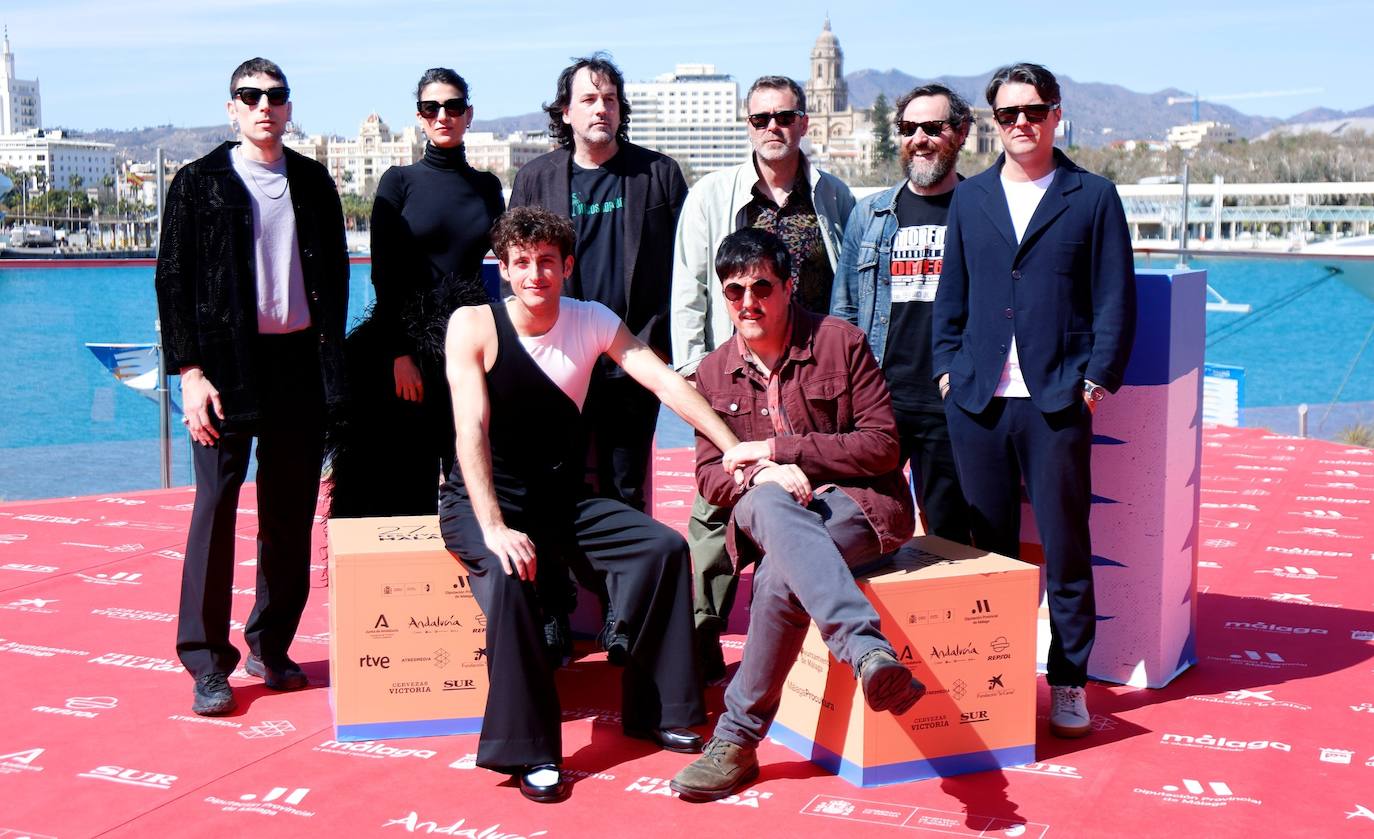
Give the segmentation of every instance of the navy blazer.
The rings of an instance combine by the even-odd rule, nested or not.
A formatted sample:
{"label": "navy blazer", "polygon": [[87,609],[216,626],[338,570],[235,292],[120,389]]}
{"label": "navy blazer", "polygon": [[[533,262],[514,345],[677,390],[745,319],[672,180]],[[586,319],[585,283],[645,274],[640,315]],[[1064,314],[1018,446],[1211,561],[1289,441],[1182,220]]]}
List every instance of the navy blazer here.
{"label": "navy blazer", "polygon": [[[627,142],[620,142],[618,153],[605,166],[623,178],[624,194],[623,272],[627,298],[625,322],[632,333],[666,359],[671,356],[668,315],[674,241],[677,222],[688,190],[679,166],[671,157]],[[541,156],[522,167],[516,174],[509,207],[536,205],[568,218],[571,211],[571,149],[560,148]]]}
{"label": "navy blazer", "polygon": [[959,184],[949,210],[943,266],[934,308],[932,375],[950,374],[951,397],[964,409],[977,414],[988,406],[1004,368],[1014,330],[1021,370],[1033,403],[1044,413],[1065,409],[1080,401],[1083,382],[1086,378],[1114,392],[1121,386],[1133,340],[1136,302],[1131,242],[1120,198],[1112,183],[1077,166],[1056,148],[1057,172],[1018,245],[1000,176],[1005,155],[986,171]]}

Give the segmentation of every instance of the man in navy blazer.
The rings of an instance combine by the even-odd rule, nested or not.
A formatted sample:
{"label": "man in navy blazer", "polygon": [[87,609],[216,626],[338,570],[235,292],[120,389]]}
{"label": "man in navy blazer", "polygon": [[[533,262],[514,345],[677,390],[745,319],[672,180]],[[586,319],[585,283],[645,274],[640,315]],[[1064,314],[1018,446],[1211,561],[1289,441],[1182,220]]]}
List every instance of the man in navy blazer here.
{"label": "man in navy blazer", "polygon": [[1051,628],[1047,678],[1052,693],[1051,732],[1062,737],[1084,736],[1092,729],[1084,693],[1096,619],[1092,580],[1090,533],[1092,415],[1106,395],[1120,388],[1132,344],[1135,320],[1134,273],[1130,238],[1119,196],[1110,181],[1082,170],[1052,144],[1060,116],[1060,88],[1052,72],[1025,62],[996,70],[986,89],[1005,150],[993,167],[958,186],[950,207],[942,276],[934,311],[932,372],[944,401],[960,481],[971,508],[976,546],[1015,558],[1019,552],[1021,485],[1024,481],[1044,549]]}

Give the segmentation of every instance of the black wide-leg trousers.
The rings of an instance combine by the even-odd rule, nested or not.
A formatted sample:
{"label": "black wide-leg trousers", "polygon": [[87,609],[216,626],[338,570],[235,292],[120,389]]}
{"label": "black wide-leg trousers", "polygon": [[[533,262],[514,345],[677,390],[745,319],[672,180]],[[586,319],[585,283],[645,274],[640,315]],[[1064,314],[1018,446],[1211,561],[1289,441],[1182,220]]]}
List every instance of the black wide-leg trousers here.
{"label": "black wide-leg trousers", "polygon": [[[526,531],[536,545],[537,561],[567,561],[580,578],[596,574],[611,594],[611,606],[631,641],[630,659],[622,675],[622,718],[625,728],[645,730],[698,725],[706,719],[693,642],[688,549],[682,537],[668,527],[618,501],[590,497],[554,511],[545,510],[535,514],[504,510],[509,525],[519,530],[521,520],[536,524]],[[543,617],[535,584],[504,573],[499,559],[488,549],[464,489],[446,492],[441,511],[441,527],[447,547],[469,568],[471,588],[486,618],[487,663],[490,686],[479,742],[477,765],[496,771],[517,772],[528,766],[562,762],[561,708],[552,671],[543,650]]]}

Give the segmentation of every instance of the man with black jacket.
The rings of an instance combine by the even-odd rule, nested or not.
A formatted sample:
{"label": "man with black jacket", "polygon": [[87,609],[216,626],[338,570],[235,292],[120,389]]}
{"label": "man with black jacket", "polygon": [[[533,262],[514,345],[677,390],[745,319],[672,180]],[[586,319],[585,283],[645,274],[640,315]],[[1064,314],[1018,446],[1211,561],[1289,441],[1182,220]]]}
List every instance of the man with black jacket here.
{"label": "man with black jacket", "polygon": [[258,57],[241,64],[232,74],[227,112],[242,141],[226,143],[179,171],[168,192],[155,280],[167,370],[180,373],[184,420],[192,439],[196,494],[184,562],[177,642],[178,657],[195,679],[193,711],[206,717],[231,713],[236,704],[227,680],[241,657],[229,638],[237,506],[254,436],[258,441],[257,506],[259,521],[256,600],[244,632],[249,651],[246,670],[277,691],[305,688],[308,678],[287,655],[308,597],[311,533],[319,488],[325,416],[345,396],[342,343],[347,306],[349,272],[341,206],[332,181],[323,166],[283,147],[281,137],[291,116],[290,91],[280,66]]}
{"label": "man with black jacket", "polygon": [[[559,76],[555,100],[545,107],[550,119],[550,131],[561,147],[530,162],[517,172],[509,206],[539,206],[572,219],[577,236],[574,272],[565,294],[602,303],[623,319],[632,333],[667,361],[670,357],[669,300],[675,228],[688,189],[679,167],[671,158],[628,142],[629,103],[625,101],[623,75],[602,53],[577,60]],[[595,450],[599,493],[644,512],[648,503],[648,466],[660,402],[612,364],[602,363],[593,378],[585,412],[590,444]]]}

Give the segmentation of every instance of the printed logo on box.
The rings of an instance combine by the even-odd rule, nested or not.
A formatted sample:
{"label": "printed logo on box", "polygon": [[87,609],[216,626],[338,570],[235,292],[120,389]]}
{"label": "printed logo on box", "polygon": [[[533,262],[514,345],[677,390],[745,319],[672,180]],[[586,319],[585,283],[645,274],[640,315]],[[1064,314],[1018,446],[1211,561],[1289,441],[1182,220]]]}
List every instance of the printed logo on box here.
{"label": "printed logo on box", "polygon": [[951,724],[949,718],[942,714],[935,714],[933,715],[926,715],[913,718],[909,724],[910,730],[917,731],[941,728],[948,728]]}
{"label": "printed logo on box", "polygon": [[78,778],[107,781],[127,785],[162,790],[170,790],[178,776],[169,774],[123,767],[115,765],[103,765],[78,774]]}
{"label": "printed logo on box", "polygon": [[925,626],[949,622],[952,620],[953,610],[947,609],[936,609],[919,612],[911,612],[907,614],[907,625]]}
{"label": "printed logo on box", "polygon": [[991,603],[987,598],[974,599],[963,621],[977,625],[987,624],[999,619],[1000,614],[993,610]]}
{"label": "printed logo on box", "polygon": [[442,691],[468,691],[477,689],[476,680],[472,679],[451,679],[442,681]]}
{"label": "printed logo on box", "polygon": [[929,649],[928,660],[937,663],[951,663],[971,660],[979,655],[978,649],[971,640],[961,643],[946,643],[942,645],[932,645]]}
{"label": "printed logo on box", "polygon": [[386,614],[382,613],[377,616],[370,629],[365,630],[364,634],[371,638],[388,638],[393,637],[398,634],[399,630],[392,627]]}
{"label": "printed logo on box", "polygon": [[410,681],[403,681],[393,682],[388,689],[389,693],[395,695],[422,694],[432,693],[432,689],[428,681],[424,681],[412,680]]}
{"label": "printed logo on box", "polygon": [[1012,656],[1010,649],[1012,645],[1008,639],[1004,636],[999,635],[991,641],[988,646],[992,650],[986,657],[986,661],[1009,660]]}
{"label": "printed logo on box", "polygon": [[975,694],[977,698],[983,699],[1014,695],[1016,692],[1015,688],[1005,686],[1003,679],[1003,674],[999,673],[991,676],[986,680],[986,689]]}
{"label": "printed logo on box", "polygon": [[420,617],[410,616],[407,623],[407,627],[411,632],[419,634],[431,634],[455,631],[462,628],[463,624],[456,614],[450,613],[446,615],[442,614],[427,615]]}

